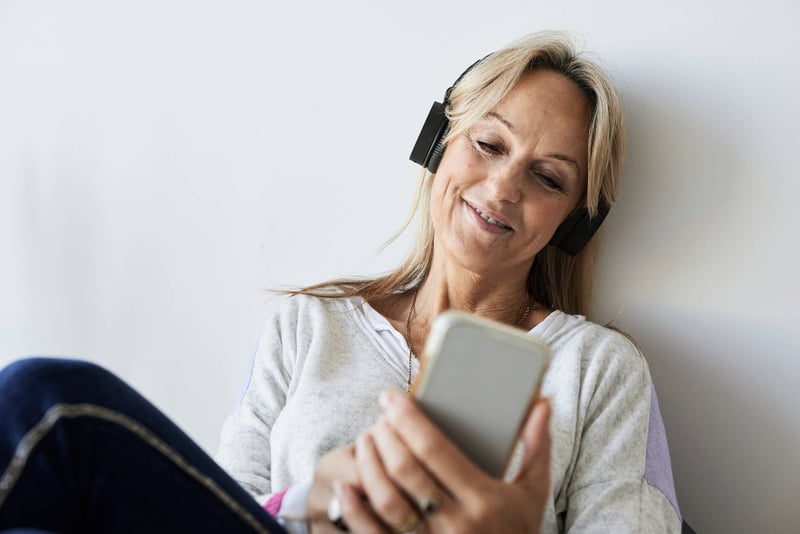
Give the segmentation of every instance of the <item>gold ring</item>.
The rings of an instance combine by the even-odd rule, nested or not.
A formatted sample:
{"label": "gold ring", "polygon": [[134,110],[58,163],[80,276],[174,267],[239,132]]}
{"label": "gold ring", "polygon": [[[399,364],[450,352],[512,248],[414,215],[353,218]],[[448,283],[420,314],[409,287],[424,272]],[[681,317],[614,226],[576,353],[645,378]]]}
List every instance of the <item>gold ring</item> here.
{"label": "gold ring", "polygon": [[419,515],[415,511],[411,510],[404,518],[399,525],[393,527],[393,531],[397,534],[401,534],[406,533],[412,531],[419,521]]}

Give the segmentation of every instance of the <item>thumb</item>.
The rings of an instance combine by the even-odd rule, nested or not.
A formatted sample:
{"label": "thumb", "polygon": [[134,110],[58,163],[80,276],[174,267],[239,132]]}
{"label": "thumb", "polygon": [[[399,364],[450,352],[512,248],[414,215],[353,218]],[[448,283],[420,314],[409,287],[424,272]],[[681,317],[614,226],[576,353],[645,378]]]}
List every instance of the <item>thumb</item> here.
{"label": "thumb", "polygon": [[521,466],[514,481],[525,485],[535,487],[549,493],[550,477],[551,436],[549,425],[551,413],[551,407],[550,400],[545,397],[539,397],[534,403],[522,431],[522,439],[524,446],[524,454]]}

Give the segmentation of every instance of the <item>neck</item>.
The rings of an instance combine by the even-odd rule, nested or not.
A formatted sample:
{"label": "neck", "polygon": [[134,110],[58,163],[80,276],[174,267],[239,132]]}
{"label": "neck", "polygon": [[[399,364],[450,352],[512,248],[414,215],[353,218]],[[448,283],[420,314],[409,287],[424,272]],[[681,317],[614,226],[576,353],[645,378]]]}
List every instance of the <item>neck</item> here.
{"label": "neck", "polygon": [[414,353],[424,359],[420,352],[426,341],[434,319],[443,311],[454,309],[473,313],[496,321],[526,329],[539,322],[545,311],[528,298],[527,281],[530,265],[504,271],[494,270],[482,273],[477,273],[443,261],[435,254],[426,278],[411,294],[407,294],[398,300],[390,300],[385,307],[378,301],[377,306],[399,331],[404,333]]}
{"label": "neck", "polygon": [[526,306],[534,304],[528,298],[526,285],[529,266],[503,272],[476,273],[451,264],[440,264],[435,257],[427,277],[418,289],[416,308],[417,321],[429,325],[438,314],[450,308],[474,313],[507,324],[514,325],[520,322]]}

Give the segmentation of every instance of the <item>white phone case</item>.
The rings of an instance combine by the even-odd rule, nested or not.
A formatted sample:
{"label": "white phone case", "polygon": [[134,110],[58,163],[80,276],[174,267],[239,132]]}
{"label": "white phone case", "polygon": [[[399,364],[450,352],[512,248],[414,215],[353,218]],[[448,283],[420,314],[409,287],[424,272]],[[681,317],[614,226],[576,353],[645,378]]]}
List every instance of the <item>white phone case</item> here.
{"label": "white phone case", "polygon": [[425,412],[462,451],[486,472],[495,477],[503,477],[520,431],[551,357],[549,346],[537,338],[519,329],[463,312],[449,311],[442,314],[436,319],[425,347],[426,360],[422,375],[416,386],[415,397]]}

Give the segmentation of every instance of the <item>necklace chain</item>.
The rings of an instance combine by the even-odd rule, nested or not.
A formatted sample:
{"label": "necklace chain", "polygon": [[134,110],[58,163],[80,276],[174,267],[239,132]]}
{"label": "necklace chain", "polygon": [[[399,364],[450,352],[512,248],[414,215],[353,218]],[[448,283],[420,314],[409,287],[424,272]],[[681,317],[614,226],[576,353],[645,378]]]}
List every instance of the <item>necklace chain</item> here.
{"label": "necklace chain", "polygon": [[418,286],[414,291],[409,308],[405,327],[405,335],[408,347],[408,364],[407,387],[407,395],[410,395],[412,382],[412,364],[413,356],[410,332],[410,325],[412,316],[415,311],[415,305],[418,293]]}
{"label": "necklace chain", "polygon": [[[405,336],[408,347],[408,364],[407,387],[407,395],[410,395],[412,383],[412,363],[414,356],[412,348],[410,329],[411,320],[416,311],[415,306],[419,288],[417,287],[413,293],[406,320],[405,327]],[[515,327],[523,323],[527,318],[531,310],[531,305],[527,304],[524,310],[518,320],[514,324]]]}

